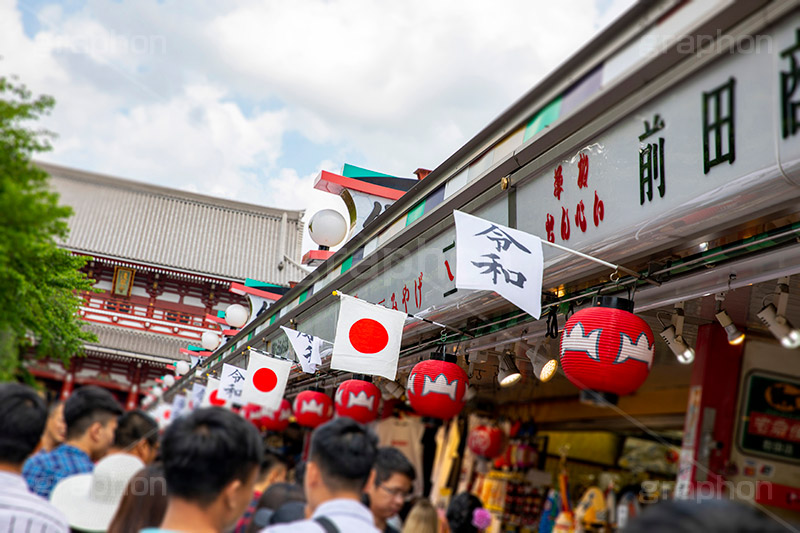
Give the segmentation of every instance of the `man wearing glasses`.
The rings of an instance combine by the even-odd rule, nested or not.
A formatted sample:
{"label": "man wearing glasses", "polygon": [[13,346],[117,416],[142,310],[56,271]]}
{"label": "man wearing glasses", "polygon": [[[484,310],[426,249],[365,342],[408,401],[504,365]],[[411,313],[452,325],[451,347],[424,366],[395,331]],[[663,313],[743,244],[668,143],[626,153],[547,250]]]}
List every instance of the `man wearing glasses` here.
{"label": "man wearing glasses", "polygon": [[365,489],[366,503],[370,508],[375,520],[376,527],[385,533],[399,533],[397,529],[388,524],[387,521],[398,514],[406,501],[410,497],[413,484],[416,474],[413,466],[407,458],[398,449],[390,447],[381,447],[378,451],[371,478]]}

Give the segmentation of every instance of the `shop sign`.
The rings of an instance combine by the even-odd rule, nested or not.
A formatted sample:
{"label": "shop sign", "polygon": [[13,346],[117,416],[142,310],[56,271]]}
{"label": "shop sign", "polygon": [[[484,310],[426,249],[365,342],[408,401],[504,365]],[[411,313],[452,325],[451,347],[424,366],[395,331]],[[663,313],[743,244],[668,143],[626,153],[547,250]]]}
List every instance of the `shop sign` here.
{"label": "shop sign", "polygon": [[745,396],[743,417],[744,423],[740,431],[739,444],[742,451],[757,455],[790,462],[800,462],[800,380],[778,375],[755,371],[748,375],[745,382]]}

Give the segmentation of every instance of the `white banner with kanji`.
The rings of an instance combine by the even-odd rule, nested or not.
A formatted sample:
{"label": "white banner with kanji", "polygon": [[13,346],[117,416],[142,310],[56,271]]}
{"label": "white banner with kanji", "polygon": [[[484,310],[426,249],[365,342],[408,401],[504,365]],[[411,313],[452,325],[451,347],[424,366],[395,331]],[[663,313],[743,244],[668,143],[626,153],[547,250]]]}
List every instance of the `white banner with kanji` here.
{"label": "white banner with kanji", "polygon": [[396,375],[403,328],[407,315],[401,312],[366,302],[340,293],[340,308],[331,362],[331,369],[381,376],[394,380]]}
{"label": "white banner with kanji", "polygon": [[292,365],[291,361],[280,359],[263,354],[251,349],[249,357],[247,372],[247,379],[244,384],[242,400],[244,404],[255,404],[274,411],[280,407],[286,387]]}
{"label": "white banner with kanji", "polygon": [[317,365],[321,363],[320,348],[321,350],[321,339],[305,333],[281,326],[281,328],[287,336],[297,357],[297,359],[304,373],[315,374]]}
{"label": "white banner with kanji", "polygon": [[192,410],[198,408],[202,403],[205,395],[206,387],[203,385],[198,383],[194,383],[191,390],[189,402],[188,409]]}
{"label": "white banner with kanji", "polygon": [[242,399],[242,392],[247,379],[247,371],[243,369],[230,364],[225,363],[223,365],[218,393],[218,397],[234,404],[242,405],[245,403]]}
{"label": "white banner with kanji", "polygon": [[543,256],[541,240],[536,236],[458,211],[454,211],[456,230],[456,287],[460,289],[491,290],[495,292],[535,318],[540,318],[543,268]]}

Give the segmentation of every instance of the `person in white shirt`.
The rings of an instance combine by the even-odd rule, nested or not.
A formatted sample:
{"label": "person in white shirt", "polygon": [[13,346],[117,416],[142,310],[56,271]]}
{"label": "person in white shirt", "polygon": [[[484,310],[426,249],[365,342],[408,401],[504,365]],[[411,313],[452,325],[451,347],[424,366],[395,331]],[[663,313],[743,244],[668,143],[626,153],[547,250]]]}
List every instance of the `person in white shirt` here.
{"label": "person in white shirt", "polygon": [[21,474],[24,461],[36,449],[47,421],[47,411],[44,401],[29,387],[16,383],[2,383],[0,387],[0,454],[0,531],[7,533],[35,532],[40,533],[68,533],[69,529],[66,518],[46,500],[30,492],[26,482]]}
{"label": "person in white shirt", "polygon": [[304,487],[308,505],[307,512],[311,517],[306,520],[265,528],[261,533],[378,533],[371,510],[361,503],[361,495],[370,477],[377,453],[377,437],[367,428],[351,419],[345,417],[336,419],[317,428],[312,435],[310,450],[304,477]]}

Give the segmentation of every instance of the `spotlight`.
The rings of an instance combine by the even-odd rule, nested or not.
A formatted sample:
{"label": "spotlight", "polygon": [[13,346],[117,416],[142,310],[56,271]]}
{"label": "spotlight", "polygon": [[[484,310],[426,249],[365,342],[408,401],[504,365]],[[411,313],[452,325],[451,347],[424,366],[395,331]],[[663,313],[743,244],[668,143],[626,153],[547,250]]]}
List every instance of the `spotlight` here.
{"label": "spotlight", "polygon": [[777,306],[771,303],[763,307],[757,315],[770,331],[781,343],[784,347],[792,349],[800,347],[800,330],[794,328],[785,316],[789,294],[789,277],[779,279],[775,292],[775,298],[777,302]]}
{"label": "spotlight", "polygon": [[716,317],[720,324],[725,330],[727,334],[729,344],[734,345],[739,345],[745,340],[745,334],[738,329],[728,314],[721,306],[722,302],[725,298],[725,294],[721,293],[716,295],[717,308]]}
{"label": "spotlight", "polygon": [[513,354],[509,352],[506,352],[498,355],[499,366],[498,367],[498,381],[501,387],[508,387],[514,384],[520,380],[522,376],[513,359]]}
{"label": "spotlight", "polygon": [[555,374],[558,367],[558,363],[556,359],[550,358],[549,356],[537,353],[541,345],[540,343],[534,348],[527,349],[525,353],[531,362],[535,377],[543,382],[549,381]]}
{"label": "spotlight", "polygon": [[687,344],[682,336],[682,332],[684,323],[684,306],[683,301],[675,304],[675,311],[672,315],[672,323],[661,331],[660,335],[676,357],[679,363],[684,364],[688,364],[692,363],[695,357],[695,351]]}

